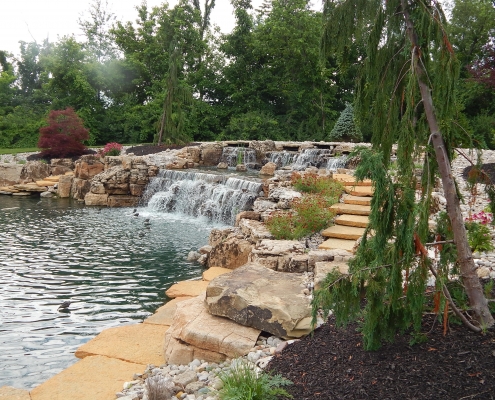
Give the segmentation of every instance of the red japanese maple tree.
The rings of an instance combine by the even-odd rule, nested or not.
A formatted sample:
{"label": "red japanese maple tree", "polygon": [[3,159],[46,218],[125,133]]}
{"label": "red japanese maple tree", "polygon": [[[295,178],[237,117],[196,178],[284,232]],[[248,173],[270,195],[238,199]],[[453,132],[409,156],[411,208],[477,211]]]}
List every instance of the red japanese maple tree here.
{"label": "red japanese maple tree", "polygon": [[47,119],[48,125],[44,127],[40,128],[40,137],[38,143],[38,147],[42,150],[41,155],[47,157],[60,157],[58,158],[77,156],[84,154],[87,149],[83,142],[89,139],[89,130],[84,127],[82,119],[78,116],[72,108],[67,108],[64,110],[52,110],[49,114]]}
{"label": "red japanese maple tree", "polygon": [[492,43],[487,45],[483,48],[484,53],[483,56],[476,60],[468,67],[470,72],[475,80],[481,83],[483,83],[489,86],[493,89],[495,89],[495,44]]}

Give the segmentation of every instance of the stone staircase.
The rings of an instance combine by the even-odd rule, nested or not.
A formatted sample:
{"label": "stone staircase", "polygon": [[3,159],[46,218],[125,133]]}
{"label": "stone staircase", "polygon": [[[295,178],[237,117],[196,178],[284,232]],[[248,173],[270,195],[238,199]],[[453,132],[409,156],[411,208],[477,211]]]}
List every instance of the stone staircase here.
{"label": "stone staircase", "polygon": [[360,182],[355,182],[354,177],[346,174],[334,174],[334,179],[343,183],[346,193],[343,198],[343,203],[335,204],[330,208],[336,212],[335,225],[328,228],[321,233],[327,239],[318,247],[323,250],[329,250],[340,249],[353,252],[356,242],[364,233],[369,221],[368,217],[370,213],[371,196],[373,195],[373,190],[371,181],[367,180]]}

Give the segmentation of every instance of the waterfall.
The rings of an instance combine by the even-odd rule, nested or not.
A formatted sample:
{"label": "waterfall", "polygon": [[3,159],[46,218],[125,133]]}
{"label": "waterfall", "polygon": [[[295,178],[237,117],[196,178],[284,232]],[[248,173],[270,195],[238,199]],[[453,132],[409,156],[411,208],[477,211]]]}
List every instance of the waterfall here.
{"label": "waterfall", "polygon": [[297,158],[298,154],[296,153],[285,151],[281,151],[283,152],[274,152],[270,153],[267,157],[268,162],[272,162],[276,164],[278,169],[289,165],[293,163],[296,158]]}
{"label": "waterfall", "polygon": [[332,171],[337,171],[338,168],[345,168],[346,165],[349,158],[345,155],[338,157],[333,157],[329,159],[327,164],[326,169]]}
{"label": "waterfall", "polygon": [[142,200],[151,211],[178,213],[196,217],[204,217],[210,221],[230,224],[234,224],[236,214],[251,207],[262,188],[262,183],[227,176],[196,172],[188,172],[168,170],[162,170],[149,184],[143,196]]}
{"label": "waterfall", "polygon": [[251,148],[237,147],[230,147],[228,146],[223,148],[222,154],[219,162],[225,162],[229,167],[233,167],[235,168],[237,164],[254,165],[256,162],[256,154],[255,150]]}
{"label": "waterfall", "polygon": [[293,167],[294,170],[303,170],[308,167],[313,166],[319,168],[326,167],[327,161],[331,155],[331,150],[327,149],[304,149],[297,157],[294,162]]}

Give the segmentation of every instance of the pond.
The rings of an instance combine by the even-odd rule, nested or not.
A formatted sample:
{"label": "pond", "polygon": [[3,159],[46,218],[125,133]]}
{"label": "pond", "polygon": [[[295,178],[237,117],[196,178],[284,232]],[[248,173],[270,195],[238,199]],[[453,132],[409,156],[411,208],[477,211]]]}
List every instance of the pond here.
{"label": "pond", "polygon": [[[76,349],[106,328],[140,322],[152,313],[167,300],[164,291],[177,281],[201,277],[202,267],[186,260],[187,253],[206,244],[213,225],[201,219],[155,211],[142,207],[137,209],[139,216],[133,216],[133,209],[127,208],[120,209],[89,207],[68,199],[47,199],[0,196],[0,384],[29,389],[34,387],[77,361],[74,355]],[[72,302],[68,311],[57,310],[58,306],[67,299]],[[150,226],[145,223],[146,217],[150,219]]]}

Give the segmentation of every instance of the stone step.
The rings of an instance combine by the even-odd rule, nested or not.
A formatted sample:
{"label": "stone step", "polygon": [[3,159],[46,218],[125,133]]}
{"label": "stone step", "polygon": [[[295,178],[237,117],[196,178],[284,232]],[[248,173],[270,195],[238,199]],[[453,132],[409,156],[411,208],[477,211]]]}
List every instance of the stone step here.
{"label": "stone step", "polygon": [[341,239],[332,238],[325,241],[319,245],[319,249],[324,250],[329,250],[338,249],[345,250],[351,253],[356,243],[356,241],[355,240],[351,240]]}
{"label": "stone step", "polygon": [[221,267],[210,267],[209,269],[203,272],[202,276],[203,280],[208,282],[221,275],[232,272],[234,270],[230,269]]}
{"label": "stone step", "polygon": [[0,400],[31,400],[29,393],[29,391],[23,389],[19,389],[12,387],[7,386],[4,386],[0,387]]}
{"label": "stone step", "polygon": [[372,186],[372,181],[367,179],[363,181],[356,182],[356,178],[354,176],[346,174],[335,174],[335,172],[332,176],[334,180],[341,182],[344,186],[362,186],[366,187],[368,186]]}
{"label": "stone step", "polygon": [[43,180],[48,181],[55,182],[59,182],[59,180],[61,175],[52,175],[54,176],[49,176],[43,179]]}
{"label": "stone step", "polygon": [[343,198],[345,204],[365,205],[369,206],[371,203],[371,197],[356,196],[350,195],[344,195]]}
{"label": "stone step", "polygon": [[370,214],[370,206],[357,205],[351,204],[340,203],[336,203],[329,208],[334,211],[338,214],[364,215],[366,215],[366,216]]}
{"label": "stone step", "polygon": [[128,362],[145,365],[149,364],[160,365],[164,363],[163,345],[165,338],[165,334],[168,326],[149,324],[136,324],[106,329],[94,338],[81,346],[75,351],[75,356],[79,358],[84,358],[90,356],[99,355],[113,358]]}
{"label": "stone step", "polygon": [[54,376],[35,388],[30,392],[31,400],[70,400],[104,400],[115,399],[115,393],[120,392],[125,382],[131,381],[135,373],[141,373],[146,367],[146,365],[127,362],[103,356],[90,356],[81,360]]}
{"label": "stone step", "polygon": [[322,234],[325,237],[332,238],[347,239],[356,240],[360,238],[365,232],[365,228],[359,227],[355,227],[340,225],[335,225],[328,228],[323,231]]}
{"label": "stone step", "polygon": [[207,287],[209,282],[205,281],[182,281],[173,285],[168,289],[165,292],[166,295],[171,298],[187,296],[191,297],[195,297],[205,291]]}
{"label": "stone step", "polygon": [[40,181],[36,181],[37,186],[44,187],[52,186],[57,182],[46,180],[42,180]]}
{"label": "stone step", "polygon": [[373,187],[369,186],[347,186],[344,188],[346,192],[347,193],[353,196],[366,197],[372,197],[374,191]]}
{"label": "stone step", "polygon": [[144,320],[143,323],[146,324],[163,325],[168,326],[172,325],[173,319],[176,309],[178,303],[185,300],[191,299],[193,297],[176,297],[168,302],[157,310],[154,314]]}
{"label": "stone step", "polygon": [[364,228],[368,226],[369,222],[369,220],[368,216],[352,215],[344,214],[337,217],[336,218],[334,222],[337,225],[342,225],[354,227],[360,227]]}

